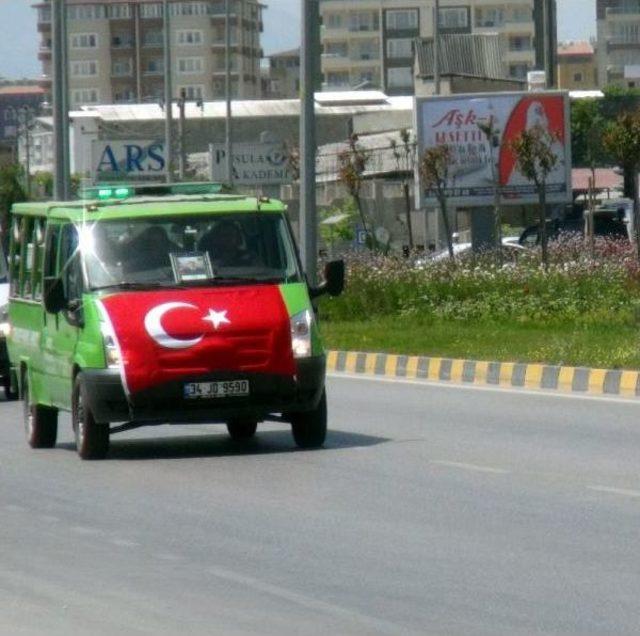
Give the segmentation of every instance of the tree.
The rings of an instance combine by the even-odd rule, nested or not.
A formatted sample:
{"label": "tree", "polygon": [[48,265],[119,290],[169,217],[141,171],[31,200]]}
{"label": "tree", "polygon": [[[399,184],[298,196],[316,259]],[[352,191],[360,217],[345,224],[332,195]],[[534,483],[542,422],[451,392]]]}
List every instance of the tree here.
{"label": "tree", "polygon": [[352,133],[347,143],[347,148],[338,154],[338,180],[346,187],[356,206],[357,211],[370,247],[376,248],[376,240],[368,225],[360,194],[363,181],[363,176],[370,158],[369,154],[358,142],[358,136]]}
{"label": "tree", "polygon": [[6,244],[9,234],[8,229],[10,226],[10,210],[14,203],[25,201],[27,197],[24,189],[22,185],[21,186],[23,169],[19,164],[8,164],[0,167],[0,227],[5,253],[7,248]]}
{"label": "tree", "polygon": [[450,147],[446,145],[440,145],[426,150],[420,160],[419,167],[420,174],[422,178],[422,187],[428,192],[432,192],[438,201],[442,217],[446,235],[447,245],[450,257],[453,259],[454,255],[453,245],[447,212],[447,196],[446,192],[449,176],[449,171],[452,161],[452,153]]}
{"label": "tree", "polygon": [[604,132],[606,121],[603,115],[601,102],[595,99],[581,99],[575,101],[571,107],[572,159],[573,166],[588,167],[592,172],[592,177],[597,167],[606,166],[609,162],[609,158],[602,144],[602,137]]}
{"label": "tree", "polygon": [[544,267],[548,269],[548,240],[546,222],[546,184],[548,176],[556,166],[558,159],[552,148],[553,144],[558,140],[557,136],[540,125],[536,125],[530,129],[522,132],[511,142],[511,146],[516,156],[517,166],[524,177],[533,183],[539,198],[539,232],[542,248],[542,260]]}
{"label": "tree", "polygon": [[[638,173],[640,166],[640,109],[633,112],[626,112],[620,115],[615,122],[609,125],[605,131],[603,138],[604,145],[608,152],[616,159],[623,171],[625,183],[625,196],[630,196],[633,201],[634,230],[638,249],[638,256],[640,260],[640,206],[638,200]],[[629,187],[629,195],[627,191],[627,183]]]}
{"label": "tree", "polygon": [[416,158],[416,142],[412,141],[410,132],[406,129],[401,129],[399,134],[400,136],[400,144],[393,138],[390,139],[390,144],[398,173],[402,180],[402,187],[404,199],[406,219],[409,241],[409,249],[413,250],[414,246],[413,239],[411,212],[412,207],[411,202],[409,176],[413,174]]}

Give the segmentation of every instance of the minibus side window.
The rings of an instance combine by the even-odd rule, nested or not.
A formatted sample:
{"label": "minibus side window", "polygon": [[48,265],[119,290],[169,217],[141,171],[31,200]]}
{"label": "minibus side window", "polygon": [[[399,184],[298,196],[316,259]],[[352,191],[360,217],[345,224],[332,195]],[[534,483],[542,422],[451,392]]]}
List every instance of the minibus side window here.
{"label": "minibus side window", "polygon": [[19,296],[20,282],[19,278],[20,268],[20,261],[21,241],[20,239],[21,217],[14,216],[11,227],[9,259],[10,295],[13,297]]}
{"label": "minibus side window", "polygon": [[23,298],[31,297],[31,272],[33,265],[33,238],[32,234],[33,228],[32,218],[24,216],[22,220],[21,225],[20,271],[19,274],[19,295]]}
{"label": "minibus side window", "polygon": [[57,276],[58,271],[57,266],[58,249],[60,232],[60,226],[56,225],[50,225],[47,230],[46,237],[45,251],[43,267],[44,271],[44,277],[49,278]]}
{"label": "minibus side window", "polygon": [[44,221],[41,219],[37,219],[34,224],[33,236],[34,252],[34,259],[32,271],[32,280],[33,298],[36,300],[42,300],[42,274],[44,255]]}
{"label": "minibus side window", "polygon": [[62,231],[60,251],[60,275],[62,279],[66,298],[68,302],[81,299],[83,287],[81,264],[78,249],[78,233],[76,227],[71,224],[63,226]]}

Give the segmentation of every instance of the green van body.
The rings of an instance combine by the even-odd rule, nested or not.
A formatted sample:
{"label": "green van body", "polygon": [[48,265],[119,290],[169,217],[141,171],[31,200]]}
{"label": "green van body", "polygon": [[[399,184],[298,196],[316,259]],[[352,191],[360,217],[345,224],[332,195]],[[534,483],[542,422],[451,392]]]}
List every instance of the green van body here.
{"label": "green van body", "polygon": [[[277,201],[226,195],[204,194],[70,202],[22,203],[13,206],[9,261],[10,281],[9,319],[12,329],[7,340],[13,384],[27,400],[27,407],[50,415],[60,410],[75,412],[82,418],[87,407],[91,409],[95,425],[103,426],[115,423],[130,427],[146,424],[189,422],[261,421],[275,416],[294,423],[305,413],[316,413],[324,397],[325,352],[315,319],[309,291],[291,235],[284,205]],[[309,315],[309,349],[302,357],[292,356],[293,372],[284,377],[262,379],[260,373],[209,373],[203,381],[217,383],[217,379],[233,381],[239,376],[248,378],[249,395],[216,395],[214,399],[180,400],[175,385],[169,392],[173,397],[173,409],[166,409],[161,397],[168,385],[160,385],[151,402],[157,401],[161,408],[138,408],[135,395],[127,392],[126,356],[115,365],[109,363],[105,337],[104,306],[117,294],[122,305],[129,296],[132,300],[143,286],[114,285],[95,290],[89,282],[83,244],[83,228],[94,228],[109,222],[133,223],[188,219],[196,226],[199,221],[216,223],[216,218],[223,215],[226,220],[251,215],[251,219],[281,219],[293,247],[296,271],[295,280],[283,280],[270,287],[278,290],[289,320],[298,315]],[[83,290],[60,311],[52,312],[45,309],[45,298],[55,287],[51,279],[70,289],[78,287]],[[270,285],[243,281],[237,286],[228,280],[225,287],[240,294],[252,287],[259,290]],[[153,299],[153,294],[179,294],[180,285],[174,284],[166,290],[143,290],[141,298]],[[192,298],[206,288],[201,283],[189,288]],[[85,394],[85,402],[81,409],[76,403],[78,389]],[[223,328],[214,335],[219,346],[224,347]],[[78,264],[76,279],[69,272],[71,259]],[[253,387],[260,387],[261,398],[254,401]],[[272,385],[274,389],[273,401],[266,394]],[[210,280],[210,288],[216,288],[216,276]],[[191,306],[178,298],[177,305]],[[226,312],[218,313],[227,324]],[[108,385],[104,396],[98,393]],[[187,223],[185,232],[194,230]]]}

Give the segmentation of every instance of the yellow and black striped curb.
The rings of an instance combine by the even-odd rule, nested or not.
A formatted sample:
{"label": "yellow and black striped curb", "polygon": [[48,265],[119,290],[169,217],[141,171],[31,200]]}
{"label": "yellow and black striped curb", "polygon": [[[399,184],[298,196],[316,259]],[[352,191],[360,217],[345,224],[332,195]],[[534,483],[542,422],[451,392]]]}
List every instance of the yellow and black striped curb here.
{"label": "yellow and black striped curb", "polygon": [[435,381],[483,386],[552,390],[597,395],[611,395],[627,397],[640,397],[640,371],[614,370],[521,363],[475,361],[469,360],[359,352],[329,351],[327,355],[327,371],[340,372],[390,378]]}

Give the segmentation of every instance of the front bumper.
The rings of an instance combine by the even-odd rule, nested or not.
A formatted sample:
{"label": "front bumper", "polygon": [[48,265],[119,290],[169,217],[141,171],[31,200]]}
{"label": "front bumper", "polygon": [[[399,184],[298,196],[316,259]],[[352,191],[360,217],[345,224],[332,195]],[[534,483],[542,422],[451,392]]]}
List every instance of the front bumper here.
{"label": "front bumper", "polygon": [[[284,414],[312,410],[319,402],[324,386],[326,361],[324,355],[296,361],[297,371],[295,377],[235,372],[223,372],[194,377],[186,377],[127,396],[117,369],[83,370],[81,375],[86,403],[97,421],[102,423],[119,422],[131,422],[144,424],[169,423],[224,422],[234,418],[241,418],[262,420],[275,413]],[[233,397],[204,400],[187,400],[182,396],[185,382],[224,381],[248,378],[250,386],[250,395],[246,397]]]}

